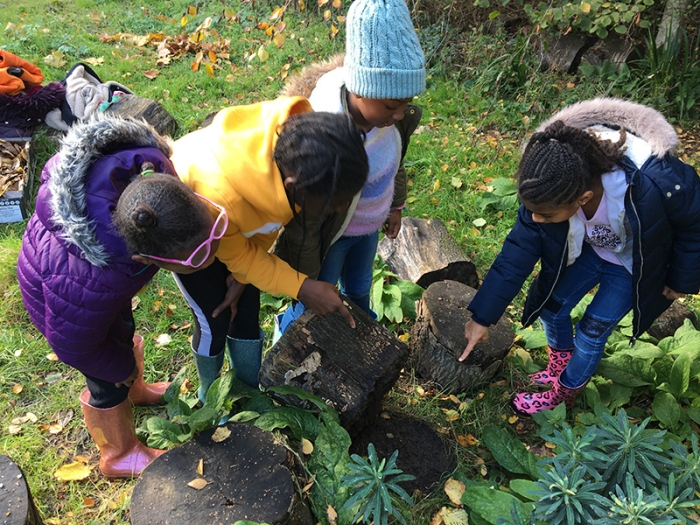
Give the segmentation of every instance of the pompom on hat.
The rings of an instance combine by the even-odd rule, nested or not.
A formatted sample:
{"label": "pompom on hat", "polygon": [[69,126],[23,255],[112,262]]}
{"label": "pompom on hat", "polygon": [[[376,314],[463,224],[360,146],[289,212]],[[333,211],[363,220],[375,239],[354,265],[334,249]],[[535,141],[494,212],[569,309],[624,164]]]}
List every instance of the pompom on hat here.
{"label": "pompom on hat", "polygon": [[347,70],[346,86],[349,92],[366,98],[381,99],[402,99],[416,96],[425,90],[425,74],[424,55],[412,22],[408,8],[404,0],[355,0],[350,6],[346,22],[346,53],[344,65]]}

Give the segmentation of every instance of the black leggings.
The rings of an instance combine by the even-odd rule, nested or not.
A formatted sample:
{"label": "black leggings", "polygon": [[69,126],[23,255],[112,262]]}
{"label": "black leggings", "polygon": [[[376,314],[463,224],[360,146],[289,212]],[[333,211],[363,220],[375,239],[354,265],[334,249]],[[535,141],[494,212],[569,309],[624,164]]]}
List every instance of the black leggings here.
{"label": "black leggings", "polygon": [[227,289],[226,280],[230,273],[224,263],[216,259],[209,267],[190,274],[173,274],[178,285],[193,312],[195,323],[192,345],[193,350],[200,355],[209,356],[217,355],[224,350],[227,336],[238,339],[258,340],[259,335],[260,290],[249,283],[245,288],[238,302],[237,316],[230,322],[230,308],[226,308],[215,319],[211,314],[216,307],[223,302]]}
{"label": "black leggings", "polygon": [[130,387],[124,386],[117,387],[114,382],[109,382],[90,376],[84,374],[86,379],[87,386],[90,393],[89,404],[96,408],[105,409],[114,407],[120,404],[127,399]]}

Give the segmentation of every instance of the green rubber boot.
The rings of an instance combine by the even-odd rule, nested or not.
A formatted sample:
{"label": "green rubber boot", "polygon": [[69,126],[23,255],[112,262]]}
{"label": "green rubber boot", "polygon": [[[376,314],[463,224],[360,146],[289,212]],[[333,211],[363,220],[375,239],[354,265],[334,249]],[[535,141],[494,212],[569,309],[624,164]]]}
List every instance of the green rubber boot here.
{"label": "green rubber boot", "polygon": [[219,378],[219,373],[222,367],[224,360],[224,353],[223,351],[214,356],[203,356],[196,353],[194,354],[195,362],[200,384],[198,391],[198,397],[203,405],[206,399],[206,395],[212,383]]}
{"label": "green rubber boot", "polygon": [[236,378],[248,385],[254,388],[259,388],[258,376],[261,365],[262,353],[264,337],[264,333],[261,329],[259,332],[260,338],[255,340],[235,339],[227,336],[227,348],[231,364],[235,371]]}

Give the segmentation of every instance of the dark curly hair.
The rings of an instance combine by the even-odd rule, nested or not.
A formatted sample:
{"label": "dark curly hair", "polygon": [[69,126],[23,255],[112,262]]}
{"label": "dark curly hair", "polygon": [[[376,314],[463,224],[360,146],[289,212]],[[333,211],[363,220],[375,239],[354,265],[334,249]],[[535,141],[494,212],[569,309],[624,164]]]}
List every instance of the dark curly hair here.
{"label": "dark curly hair", "polygon": [[[170,175],[155,173],[151,173],[146,176],[137,176],[126,188],[120,197],[112,218],[113,223],[132,253],[138,253],[163,257],[176,257],[179,253],[196,248],[207,236],[212,219],[205,204],[179,179]],[[151,171],[152,167],[146,162],[142,167],[142,173]]]}
{"label": "dark curly hair", "polygon": [[620,131],[620,139],[616,142],[599,139],[589,132],[565,125],[563,121],[556,121],[543,131],[533,134],[528,143],[522,156],[517,173],[518,181],[518,189],[521,200],[537,205],[548,204],[555,206],[564,206],[573,204],[580,195],[595,186],[603,174],[611,171],[623,155],[626,136],[624,129]]}

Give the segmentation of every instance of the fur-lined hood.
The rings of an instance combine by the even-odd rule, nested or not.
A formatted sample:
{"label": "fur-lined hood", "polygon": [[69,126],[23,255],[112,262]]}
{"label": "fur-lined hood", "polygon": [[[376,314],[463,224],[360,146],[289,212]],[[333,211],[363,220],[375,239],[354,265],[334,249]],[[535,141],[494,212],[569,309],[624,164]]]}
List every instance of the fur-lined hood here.
{"label": "fur-lined hood", "polygon": [[302,69],[300,73],[289,78],[286,84],[280,92],[280,96],[302,96],[308,99],[316,85],[319,78],[325,74],[344,65],[344,54],[341,53],[333,56],[327,60],[319,63],[315,63]]}
{"label": "fur-lined hood", "polygon": [[[146,122],[133,119],[96,114],[96,116],[84,122],[76,123],[62,140],[61,147],[52,164],[47,166],[50,176],[46,182],[49,195],[47,199],[51,222],[60,229],[58,236],[67,243],[77,246],[92,265],[103,266],[108,263],[110,254],[96,233],[96,216],[104,211],[90,213],[88,209],[90,177],[99,177],[100,173],[90,173],[96,161],[126,149],[155,148],[157,152],[155,165],[157,170],[164,169],[163,157],[168,168],[171,148],[167,139],[162,137]],[[118,158],[118,169],[128,172],[127,176],[140,173],[140,162],[152,161],[141,154],[139,165],[129,166],[129,159]],[[110,172],[104,176],[111,177]]]}
{"label": "fur-lined hood", "polygon": [[561,120],[568,126],[583,129],[596,126],[614,126],[622,128],[645,141],[651,149],[651,153],[660,159],[668,153],[673,153],[679,142],[678,136],[673,127],[660,112],[650,107],[620,99],[612,98],[598,98],[580,102],[567,107],[558,112],[544,122],[537,129],[538,133],[556,121]]}

